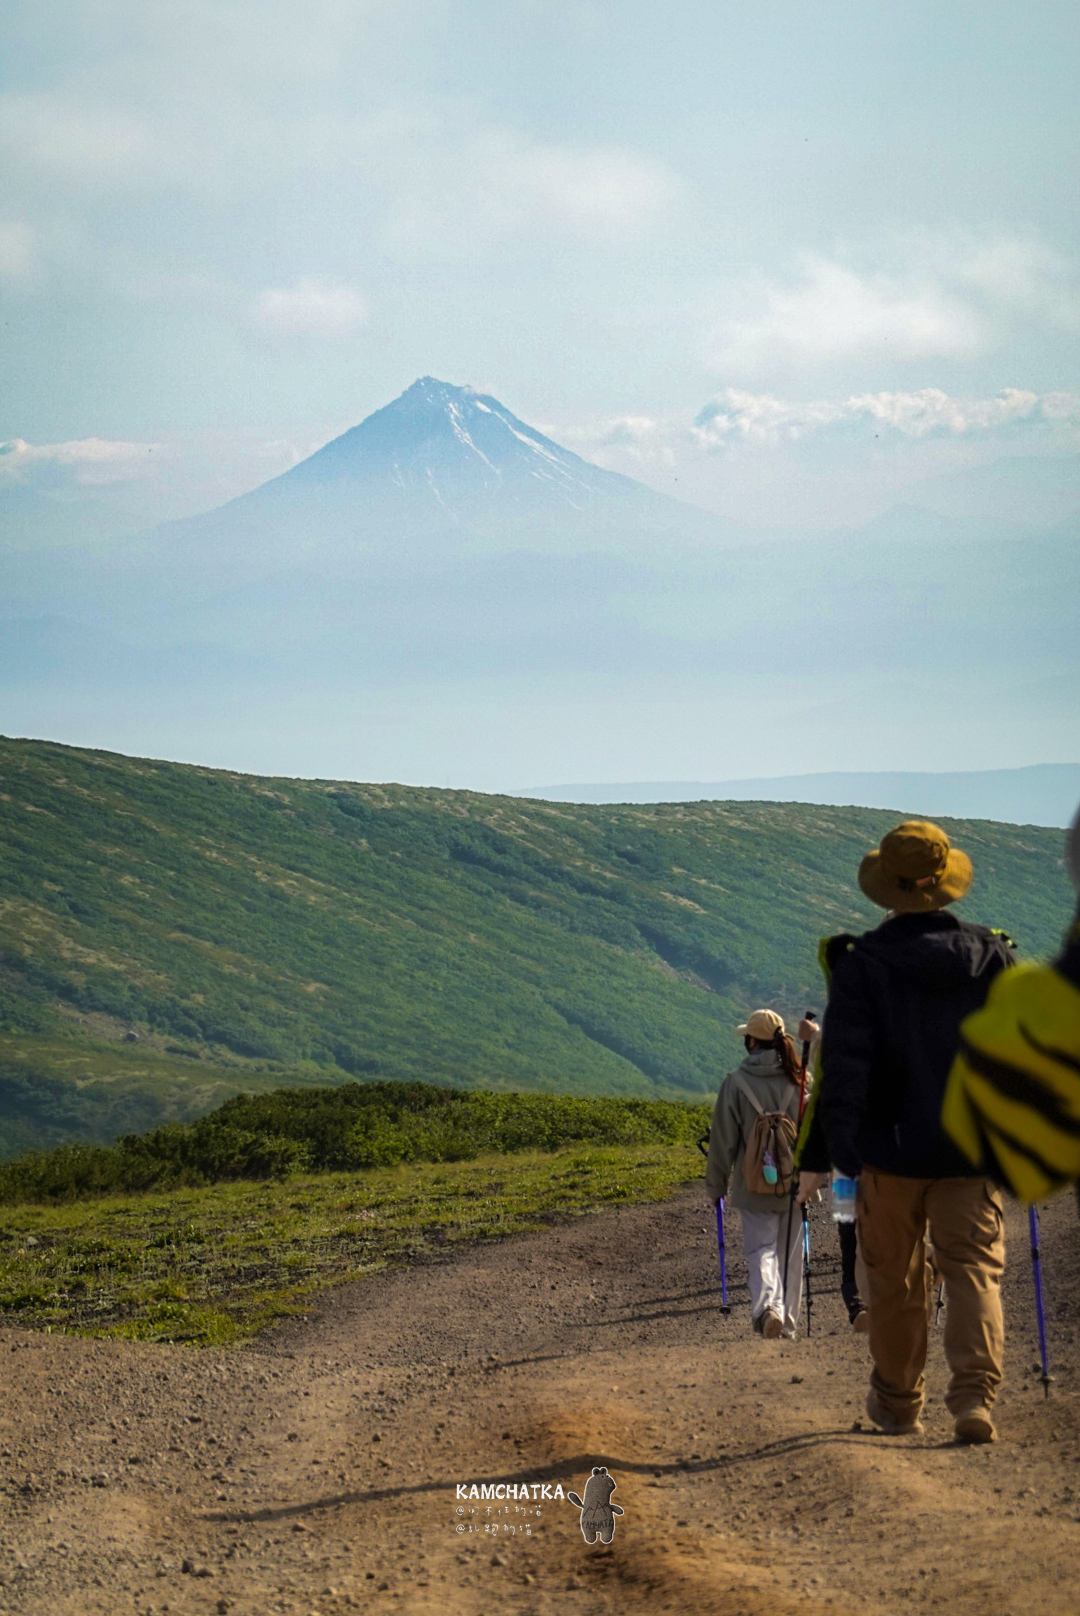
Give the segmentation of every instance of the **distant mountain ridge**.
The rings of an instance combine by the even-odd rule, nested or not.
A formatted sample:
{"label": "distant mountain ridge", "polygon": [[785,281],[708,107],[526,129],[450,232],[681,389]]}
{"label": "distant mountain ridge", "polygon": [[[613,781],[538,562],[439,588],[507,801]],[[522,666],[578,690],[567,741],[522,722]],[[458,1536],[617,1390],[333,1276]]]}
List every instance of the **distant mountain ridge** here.
{"label": "distant mountain ridge", "polygon": [[887,772],[839,772],[730,780],[718,782],[664,782],[621,784],[572,784],[523,789],[521,796],[545,800],[605,804],[747,800],[857,806],[964,819],[971,818],[1011,824],[1064,828],[1071,823],[1080,805],[1080,764],[1044,764],[1015,769],[943,773]]}

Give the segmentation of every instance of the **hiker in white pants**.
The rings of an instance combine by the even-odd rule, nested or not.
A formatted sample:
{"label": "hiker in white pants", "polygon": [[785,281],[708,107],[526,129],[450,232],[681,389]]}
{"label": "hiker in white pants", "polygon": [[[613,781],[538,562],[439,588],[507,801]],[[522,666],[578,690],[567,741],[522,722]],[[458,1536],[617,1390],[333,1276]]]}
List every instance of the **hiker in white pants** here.
{"label": "hiker in white pants", "polygon": [[[739,1029],[747,1052],[742,1064],[726,1077],[718,1093],[712,1121],[706,1173],[706,1193],[714,1204],[723,1196],[740,1214],[749,1278],[752,1323],[756,1333],[768,1339],[795,1335],[802,1292],[801,1217],[791,1202],[792,1152],[796,1136],[802,1074],[798,1051],[775,1010],[756,1010]],[[787,1270],[786,1305],[784,1296],[785,1265]]]}
{"label": "hiker in white pants", "polygon": [[[789,1339],[795,1338],[803,1288],[802,1221],[798,1207],[789,1217],[789,1204],[781,1211],[758,1212],[740,1208],[744,1253],[747,1261],[752,1319],[756,1326],[758,1320],[767,1321],[770,1317],[782,1319],[782,1331],[766,1330],[763,1322],[760,1333],[771,1335],[781,1333]],[[786,1307],[784,1301],[784,1241],[788,1228],[787,1292]]]}

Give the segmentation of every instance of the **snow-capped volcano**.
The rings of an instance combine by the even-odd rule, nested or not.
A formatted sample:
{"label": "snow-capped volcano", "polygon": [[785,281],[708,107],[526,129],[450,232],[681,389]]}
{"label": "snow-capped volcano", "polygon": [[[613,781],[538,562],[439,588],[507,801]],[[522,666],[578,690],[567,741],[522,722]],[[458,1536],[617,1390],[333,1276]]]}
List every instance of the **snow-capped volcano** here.
{"label": "snow-capped volcano", "polygon": [[188,544],[210,539],[216,549],[258,540],[264,556],[298,546],[309,554],[322,543],[383,556],[434,542],[578,549],[592,545],[689,535],[705,522],[715,530],[716,520],[631,480],[589,463],[518,418],[495,397],[425,376],[394,400],[287,472],[216,511],[176,526]]}
{"label": "snow-capped volcano", "polygon": [[418,380],[399,397],[277,480],[278,485],[314,487],[344,482],[425,494],[451,513],[463,498],[470,504],[481,491],[527,504],[550,503],[580,509],[597,498],[632,495],[640,486],[588,463],[517,418],[494,397],[426,377]]}

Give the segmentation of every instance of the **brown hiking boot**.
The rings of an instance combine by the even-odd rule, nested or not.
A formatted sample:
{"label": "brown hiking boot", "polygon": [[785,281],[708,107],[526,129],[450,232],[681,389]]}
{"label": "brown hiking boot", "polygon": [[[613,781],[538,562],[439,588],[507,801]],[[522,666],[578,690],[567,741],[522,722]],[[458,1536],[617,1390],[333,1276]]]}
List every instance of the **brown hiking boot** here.
{"label": "brown hiking boot", "polygon": [[991,1443],[997,1440],[996,1430],[988,1410],[982,1406],[977,1406],[971,1410],[957,1417],[954,1423],[954,1437],[957,1443],[972,1445]]}
{"label": "brown hiking boot", "polygon": [[916,1411],[907,1419],[901,1419],[891,1411],[880,1400],[875,1391],[871,1390],[867,1397],[866,1411],[872,1422],[886,1435],[922,1434],[923,1428]]}
{"label": "brown hiking boot", "polygon": [[780,1338],[783,1332],[783,1322],[779,1316],[771,1311],[765,1311],[762,1320],[762,1335],[767,1339],[772,1340]]}
{"label": "brown hiking boot", "polygon": [[855,1333],[866,1334],[869,1330],[869,1314],[867,1308],[863,1307],[857,1310],[851,1315],[850,1322]]}

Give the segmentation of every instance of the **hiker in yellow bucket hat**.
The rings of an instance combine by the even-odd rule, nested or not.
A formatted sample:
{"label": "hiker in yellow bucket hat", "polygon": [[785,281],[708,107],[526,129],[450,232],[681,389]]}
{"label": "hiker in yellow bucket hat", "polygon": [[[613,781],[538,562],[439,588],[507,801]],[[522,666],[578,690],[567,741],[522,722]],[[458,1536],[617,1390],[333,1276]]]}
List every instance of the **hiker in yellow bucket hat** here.
{"label": "hiker in yellow bucket hat", "polygon": [[872,1370],[866,1410],[877,1426],[891,1434],[921,1431],[927,1337],[925,1266],[927,1228],[948,1290],[944,1343],[951,1378],[946,1400],[958,1442],[991,1442],[996,1435],[990,1413],[1002,1375],[1003,1339],[1000,1280],[1004,1265],[1003,1208],[997,1186],[959,1150],[940,1125],[942,1102],[963,1019],[982,1006],[994,979],[1012,962],[1011,942],[1002,934],[960,919],[950,909],[972,884],[972,863],[936,823],[910,819],[894,827],[860,863],[857,880],[864,894],[888,912],[883,922],[865,935],[827,938],[821,952],[829,988],[820,1049],[815,1109],[799,1143],[800,1199],[817,1183],[817,1173],[831,1165],[858,1182],[856,1213],[859,1249],[865,1262]]}
{"label": "hiker in yellow bucket hat", "polygon": [[904,821],[885,835],[876,851],[867,852],[860,865],[857,878],[860,888],[875,904],[895,913],[925,913],[942,908],[962,897],[970,887],[973,873],[970,858],[959,849],[952,847],[946,833],[931,821]]}

